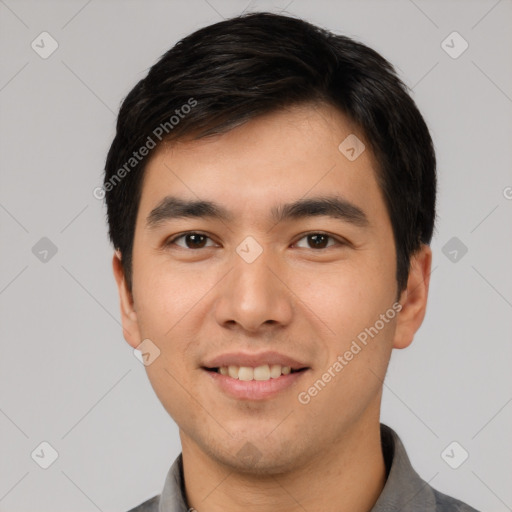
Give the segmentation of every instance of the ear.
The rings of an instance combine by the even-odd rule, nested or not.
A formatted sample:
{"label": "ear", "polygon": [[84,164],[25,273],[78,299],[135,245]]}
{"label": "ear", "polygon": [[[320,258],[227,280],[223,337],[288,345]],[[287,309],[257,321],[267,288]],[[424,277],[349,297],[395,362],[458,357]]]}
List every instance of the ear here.
{"label": "ear", "polygon": [[402,307],[397,318],[396,328],[394,337],[393,348],[400,349],[408,347],[413,340],[415,334],[421,325],[425,316],[428,294],[431,270],[432,252],[428,245],[422,244],[421,248],[411,257],[408,281],[406,289],[402,291],[399,301]]}
{"label": "ear", "polygon": [[137,318],[132,295],[127,286],[120,252],[116,250],[114,254],[112,263],[114,276],[116,280],[119,294],[120,301],[121,317],[123,330],[123,334],[125,339],[131,347],[135,348],[140,344],[141,340]]}

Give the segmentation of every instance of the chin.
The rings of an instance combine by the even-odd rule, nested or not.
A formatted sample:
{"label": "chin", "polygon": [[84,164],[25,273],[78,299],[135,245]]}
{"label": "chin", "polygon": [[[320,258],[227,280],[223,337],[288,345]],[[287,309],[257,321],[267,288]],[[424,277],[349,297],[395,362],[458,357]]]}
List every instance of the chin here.
{"label": "chin", "polygon": [[[209,448],[210,456],[232,471],[241,474],[266,476],[283,474],[288,472],[300,465],[300,460],[304,457],[307,461],[308,453],[295,453],[299,444],[295,442],[284,442],[283,439],[275,439],[274,442],[269,442],[269,439],[258,439],[258,436],[254,436],[252,441],[239,441],[226,446]],[[248,435],[245,439],[252,439]]]}
{"label": "chin", "polygon": [[287,458],[287,460],[277,459],[274,454],[266,454],[268,455],[263,455],[257,460],[243,460],[237,457],[238,458],[221,461],[233,471],[239,474],[243,474],[255,476],[266,476],[283,474],[289,472],[296,465],[292,459]]}

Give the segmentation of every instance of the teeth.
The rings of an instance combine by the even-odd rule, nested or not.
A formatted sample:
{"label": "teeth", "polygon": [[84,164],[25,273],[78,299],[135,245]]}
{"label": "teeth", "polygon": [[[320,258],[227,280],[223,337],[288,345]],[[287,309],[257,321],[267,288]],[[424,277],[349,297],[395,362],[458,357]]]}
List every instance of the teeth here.
{"label": "teeth", "polygon": [[254,376],[254,369],[250,367],[240,367],[238,371],[238,378],[239,380],[248,381],[253,380]]}
{"label": "teeth", "polygon": [[272,378],[276,378],[280,376],[281,374],[281,365],[271,365],[270,368],[270,377]]}
{"label": "teeth", "polygon": [[236,366],[229,366],[228,369],[228,375],[233,378],[236,379],[238,379],[239,368]]}
{"label": "teeth", "polygon": [[253,380],[264,381],[277,378],[283,375],[291,374],[291,367],[278,365],[279,364],[271,365],[266,364],[257,367],[237,366],[231,365],[227,367],[222,367],[218,368],[218,373],[237,379],[244,381],[249,381]]}
{"label": "teeth", "polygon": [[253,375],[254,380],[258,380],[262,381],[271,379],[270,378],[270,369],[269,365],[265,365],[254,368]]}

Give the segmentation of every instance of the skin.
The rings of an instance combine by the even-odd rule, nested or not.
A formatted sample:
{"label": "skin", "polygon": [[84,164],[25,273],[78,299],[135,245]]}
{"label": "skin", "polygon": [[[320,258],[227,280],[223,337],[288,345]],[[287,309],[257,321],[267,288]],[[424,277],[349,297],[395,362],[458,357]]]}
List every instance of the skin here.
{"label": "skin", "polygon": [[[369,147],[352,163],[337,149],[340,142],[353,132],[364,142],[364,137],[340,112],[326,105],[306,105],[264,115],[219,136],[170,144],[155,151],[146,169],[134,238],[132,294],[126,287],[120,253],[114,253],[113,268],[119,291],[125,340],[134,348],[148,337],[162,352],[146,369],[148,378],[165,408],[179,426],[188,505],[200,511],[259,511],[278,510],[370,511],[385,484],[385,467],[381,450],[379,422],[382,385],[392,350],[407,347],[424,319],[431,264],[431,249],[425,245],[412,257],[408,286],[400,295],[401,311],[306,405],[299,403],[297,394],[308,389],[349,348],[353,340],[392,306],[397,295],[395,247],[390,220],[376,179],[374,159]],[[221,391],[201,367],[207,358],[238,350],[249,352],[276,350],[308,364],[309,368],[292,387],[265,401],[236,400]],[[303,198],[335,194],[348,200],[364,211],[370,223],[362,228],[341,219],[319,216],[276,223],[268,216],[273,206]],[[230,223],[209,219],[173,219],[149,230],[145,219],[166,195],[219,202],[235,215]],[[237,246],[250,234],[264,250],[254,262],[247,264],[236,252]],[[198,231],[209,236],[205,247],[199,249],[182,237],[166,247],[165,242],[186,231]],[[333,236],[323,248],[317,248],[306,235],[321,231]],[[257,461],[244,459],[237,453],[248,441],[258,455]]]}

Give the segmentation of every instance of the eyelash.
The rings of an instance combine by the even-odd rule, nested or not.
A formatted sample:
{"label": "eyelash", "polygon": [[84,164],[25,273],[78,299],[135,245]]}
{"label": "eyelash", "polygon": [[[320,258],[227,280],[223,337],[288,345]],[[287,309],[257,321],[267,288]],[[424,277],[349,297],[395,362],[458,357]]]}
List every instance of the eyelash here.
{"label": "eyelash", "polygon": [[[328,239],[334,240],[338,246],[348,245],[348,242],[342,240],[328,233],[320,231],[312,231],[302,234],[301,236],[294,245],[303,239],[313,235],[320,235],[328,237]],[[163,246],[166,248],[170,248],[176,241],[189,235],[200,235],[204,236],[210,240],[212,239],[205,233],[197,231],[189,231],[176,236],[172,238],[165,241]],[[328,245],[327,247],[318,249],[312,248],[307,248],[315,251],[319,251],[326,250],[334,245]],[[197,251],[204,248],[194,249],[190,249],[192,248],[177,246],[183,249],[193,251]]]}

